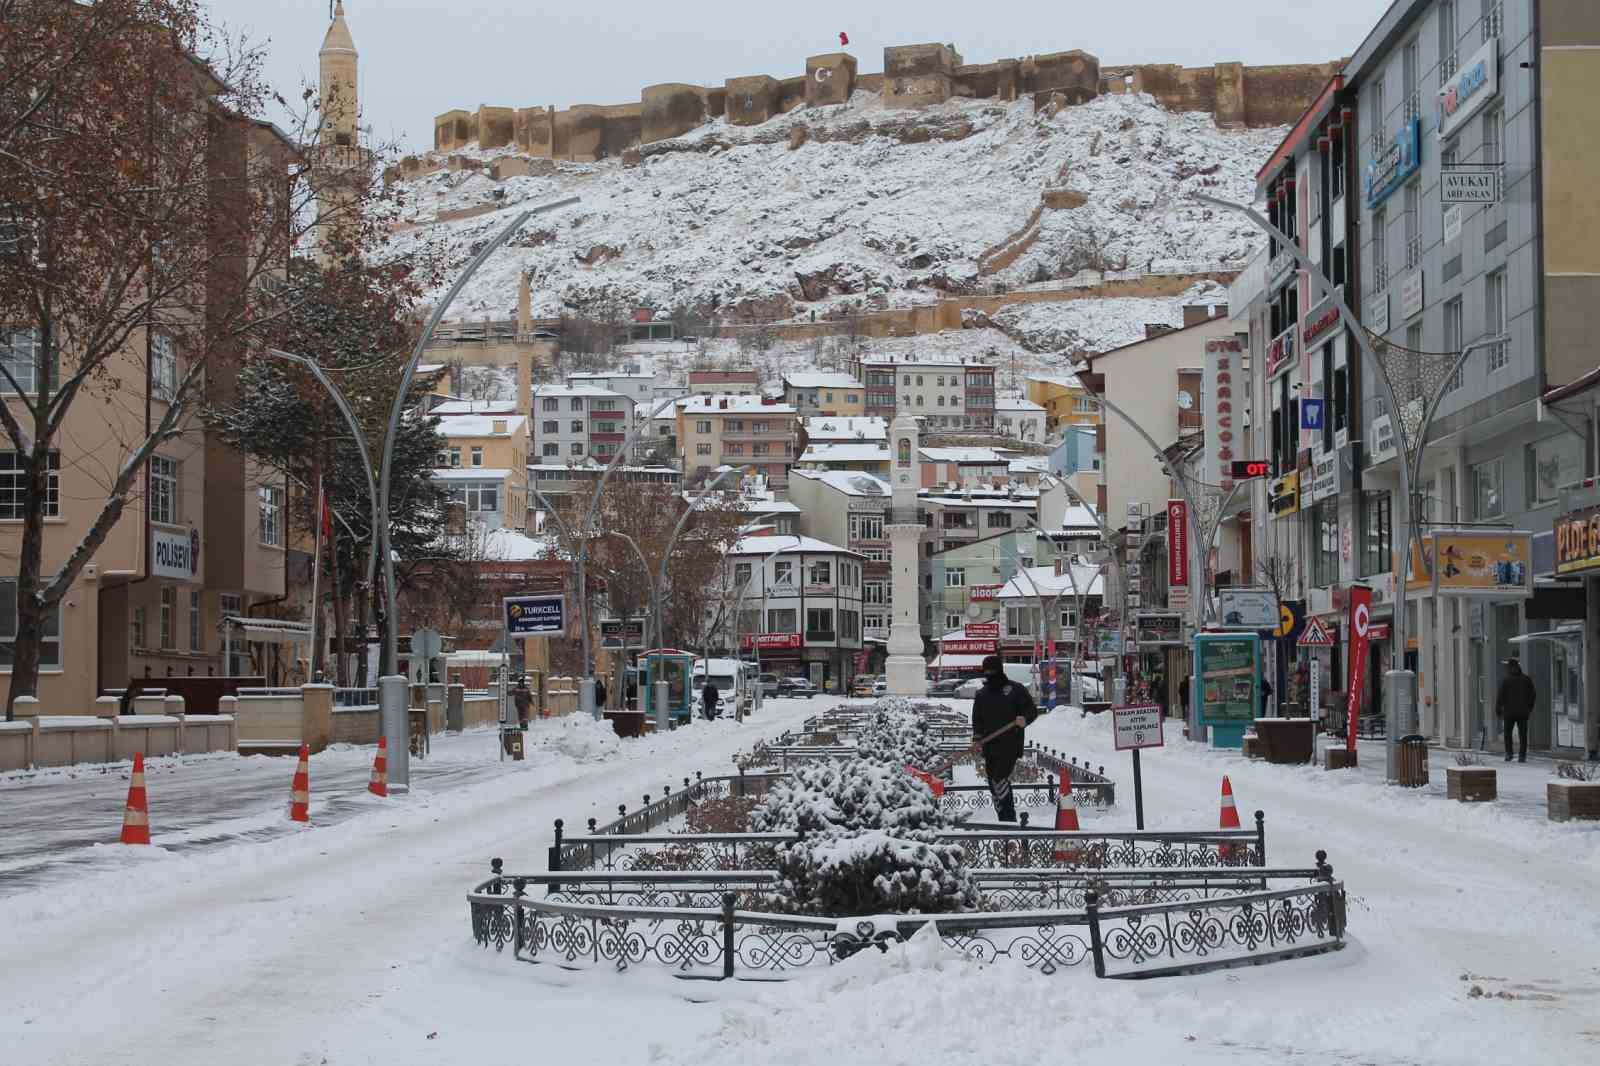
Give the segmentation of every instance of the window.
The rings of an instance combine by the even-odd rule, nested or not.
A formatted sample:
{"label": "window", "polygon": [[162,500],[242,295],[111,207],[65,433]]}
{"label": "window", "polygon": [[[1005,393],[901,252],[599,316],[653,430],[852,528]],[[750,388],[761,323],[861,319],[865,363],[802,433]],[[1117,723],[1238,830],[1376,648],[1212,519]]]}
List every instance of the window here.
{"label": "window", "polygon": [[1499,457],[1468,468],[1474,499],[1474,518],[1480,520],[1501,517],[1504,512],[1503,479],[1503,461]]}
{"label": "window", "polygon": [[945,570],[945,587],[952,588],[960,588],[965,586],[965,575],[964,568],[949,568]]}
{"label": "window", "polygon": [[735,564],[734,569],[734,584],[736,588],[742,588],[751,580],[752,574],[752,564],[748,562],[740,562]]}
{"label": "window", "polygon": [[918,374],[915,380],[917,386],[921,387],[924,383],[923,375]]}
{"label": "window", "polygon": [[710,420],[696,420],[696,432],[700,434],[708,434],[712,432],[712,426]]}
{"label": "window", "polygon": [[713,450],[710,444],[702,442],[696,445],[696,454],[702,456],[709,456]]}
{"label": "window", "polygon": [[1388,491],[1365,491],[1360,496],[1361,518],[1361,577],[1367,577],[1387,572],[1392,568],[1392,498]]}
{"label": "window", "polygon": [[926,406],[923,394],[917,394],[915,401],[916,406],[921,407]]}
{"label": "window", "polygon": [[259,486],[258,491],[258,537],[260,544],[268,546],[282,546],[282,489],[271,486]]}
{"label": "window", "polygon": [[[0,579],[0,671],[10,672],[14,661],[14,645],[18,627],[17,596],[17,583],[15,579]],[[39,665],[42,670],[58,671],[62,664],[62,645],[60,633],[60,604],[45,612],[39,651]]]}
{"label": "window", "polygon": [[159,626],[160,648],[165,649],[173,649],[175,640],[176,588],[170,585],[161,585],[159,597]]}
{"label": "window", "polygon": [[868,540],[875,541],[885,539],[883,514],[872,514],[854,513],[849,516],[850,540]]}
{"label": "window", "polygon": [[1420,181],[1414,180],[1406,185],[1404,192],[1404,217],[1406,270],[1413,270],[1421,264],[1422,256],[1422,242],[1420,218]]}
{"label": "window", "polygon": [[843,640],[859,640],[861,634],[860,629],[860,616],[858,612],[849,610],[841,610],[839,614],[840,624],[839,637]]}
{"label": "window", "polygon": [[484,449],[480,446],[471,446],[471,465],[474,467],[482,467],[484,460]]}
{"label": "window", "polygon": [[1314,506],[1311,530],[1313,540],[1312,581],[1316,587],[1329,587],[1338,581],[1340,544],[1338,517],[1338,497],[1334,496],[1320,501]]}
{"label": "window", "polygon": [[937,406],[945,406],[945,398],[942,394],[936,397]]}
{"label": "window", "polygon": [[594,403],[592,409],[596,411],[613,411],[617,410],[617,401],[613,399],[597,399]]}
{"label": "window", "polygon": [[136,650],[146,647],[146,607],[138,606],[133,609],[130,621],[130,647]]}
{"label": "window", "polygon": [[1371,250],[1373,269],[1373,283],[1375,291],[1386,289],[1389,283],[1389,266],[1387,252],[1387,210],[1379,209],[1373,212],[1372,222]]}
{"label": "window", "polygon": [[808,638],[813,635],[822,640],[833,640],[833,610],[829,608],[806,608],[806,631]]}
{"label": "window", "polygon": [[500,511],[500,483],[492,481],[463,481],[450,486],[448,492],[449,502],[462,504],[468,513],[496,512]]}
{"label": "window", "polygon": [[1034,633],[1038,609],[1030,607],[1007,607],[1005,632],[1010,636],[1027,636]]}
{"label": "window", "polygon": [[770,432],[770,423],[766,421],[754,421],[751,427],[753,433],[760,434],[765,434]]}
{"label": "window", "polygon": [[149,472],[149,515],[151,521],[166,524],[175,524],[180,520],[178,500],[179,463],[175,460],[155,455],[150,461]]}
{"label": "window", "polygon": [[794,562],[790,560],[777,560],[774,565],[774,584],[792,587],[794,583]]}
{"label": "window", "polygon": [[1482,0],[1483,15],[1481,36],[1483,43],[1503,34],[1504,21],[1502,0]]}
{"label": "window", "polygon": [[808,583],[813,585],[828,586],[832,584],[832,565],[830,561],[824,560],[816,560],[811,563]]}
{"label": "window", "polygon": [[783,608],[781,609],[769,609],[768,614],[768,632],[790,634],[798,632],[797,621],[797,610],[793,608]]}
{"label": "window", "polygon": [[177,360],[175,345],[171,338],[161,335],[151,335],[150,340],[150,365],[152,395],[156,399],[169,402],[176,400],[178,383]]}
{"label": "window", "polygon": [[1384,72],[1380,70],[1371,85],[1369,126],[1371,133],[1371,152],[1374,157],[1381,156],[1385,145],[1387,120],[1384,87]]}
{"label": "window", "polygon": [[574,442],[570,444],[569,453],[574,456],[580,456],[584,454],[585,447],[582,442]]}
{"label": "window", "polygon": [[870,605],[884,605],[888,603],[886,582],[880,581],[867,581],[863,587],[863,603]]}
{"label": "window", "polygon": [[[1451,353],[1459,352],[1462,346],[1463,306],[1462,298],[1459,296],[1445,303],[1443,310],[1443,351]],[[1446,383],[1445,391],[1449,392],[1460,388],[1462,381],[1460,368]]]}
{"label": "window", "polygon": [[[1486,275],[1485,299],[1486,331],[1492,336],[1503,334],[1507,329],[1506,288],[1506,273],[1503,268]],[[1487,367],[1491,373],[1507,366],[1509,359],[1509,342],[1503,340],[1493,343],[1488,349]]]}
{"label": "window", "polygon": [[1457,47],[1458,37],[1455,6],[1456,0],[1440,0],[1438,7],[1439,52],[1440,57],[1439,74],[1441,88],[1455,74],[1458,64],[1458,54]]}
{"label": "window", "polygon": [[[25,517],[26,484],[25,459],[20,452],[0,452],[0,519],[20,520]],[[49,453],[45,498],[42,512],[45,517],[59,517],[60,512],[59,473],[59,453],[53,450]]]}
{"label": "window", "polygon": [[743,432],[745,428],[743,419],[724,419],[724,432]]}
{"label": "window", "polygon": [[543,457],[552,458],[559,458],[559,444],[554,442],[547,442],[542,447],[542,453]]}
{"label": "window", "polygon": [[951,631],[962,627],[963,623],[960,613],[950,612],[946,612],[944,618],[944,627],[945,631]]}
{"label": "window", "polygon": [[1076,612],[1067,608],[1060,609],[1060,625],[1063,630],[1070,631],[1076,628]]}
{"label": "window", "polygon": [[1485,164],[1499,164],[1505,162],[1503,142],[1504,138],[1504,112],[1502,107],[1494,106],[1486,112],[1483,118],[1483,146],[1481,162]]}
{"label": "window", "polygon": [[1012,514],[1008,511],[996,511],[988,513],[988,526],[995,529],[1012,528],[1013,520]]}
{"label": "window", "polygon": [[752,454],[756,456],[764,456],[769,454],[770,448],[770,444],[763,442],[753,443],[752,450]]}
{"label": "window", "polygon": [[[13,392],[12,382],[21,393],[35,393],[39,387],[38,372],[42,347],[37,330],[0,332],[0,383],[0,393]],[[54,376],[55,361],[52,353],[52,380]]]}
{"label": "window", "polygon": [[1414,38],[1405,44],[1402,57],[1402,68],[1404,103],[1404,121],[1408,122],[1420,116],[1419,70],[1420,66],[1420,51],[1418,39]]}
{"label": "window", "polygon": [[202,634],[203,613],[202,604],[202,594],[200,590],[191,590],[189,608],[189,646],[191,651],[198,652],[203,651]]}
{"label": "window", "polygon": [[569,410],[575,412],[580,412],[584,410],[584,406],[582,398],[578,397],[574,397],[570,399]]}
{"label": "window", "polygon": [[1584,453],[1583,438],[1571,433],[1562,434],[1527,446],[1525,450],[1527,498],[1527,507],[1532,508],[1558,502],[1560,487],[1575,482],[1583,476]]}
{"label": "window", "polygon": [[554,398],[543,398],[541,405],[541,410],[545,412],[555,412],[559,411],[559,400]]}
{"label": "window", "polygon": [[[944,375],[936,375],[936,385],[939,387],[943,387],[945,383]],[[919,385],[921,382],[919,378]]]}
{"label": "window", "polygon": [[952,395],[950,398],[950,406],[954,407],[960,405],[961,401],[961,397],[958,395]]}
{"label": "window", "polygon": [[1073,406],[1074,413],[1084,414],[1095,413],[1098,411],[1098,404],[1096,400],[1091,397],[1085,396],[1075,396]]}
{"label": "window", "polygon": [[541,430],[542,433],[552,435],[559,434],[559,420],[543,420]]}
{"label": "window", "polygon": [[736,443],[729,443],[724,445],[724,454],[732,456],[744,456],[744,447],[742,443],[734,442]]}

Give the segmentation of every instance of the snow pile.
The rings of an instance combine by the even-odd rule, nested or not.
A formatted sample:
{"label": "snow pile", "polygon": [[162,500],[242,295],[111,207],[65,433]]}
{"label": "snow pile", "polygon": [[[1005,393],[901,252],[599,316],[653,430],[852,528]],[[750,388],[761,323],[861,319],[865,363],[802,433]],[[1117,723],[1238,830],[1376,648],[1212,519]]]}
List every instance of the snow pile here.
{"label": "snow pile", "polygon": [[583,714],[572,714],[559,719],[559,727],[539,739],[540,746],[570,758],[579,763],[598,762],[616,758],[621,752],[621,743],[611,723],[603,719],[597,720]]}
{"label": "snow pile", "polygon": [[[437,240],[459,266],[521,209],[576,193],[583,202],[534,219],[471,280],[450,312],[454,317],[512,316],[519,273],[531,274],[534,316],[549,317],[607,293],[662,313],[680,303],[782,317],[848,300],[905,307],[982,284],[977,263],[984,252],[1035,231],[1032,247],[992,279],[1010,284],[1093,269],[1190,270],[1244,262],[1258,242],[1248,223],[1187,200],[1195,190],[1245,201],[1253,194],[1255,172],[1282,137],[1282,129],[1220,130],[1208,113],[1169,113],[1149,95],[1110,95],[1054,114],[1036,113],[1032,101],[957,100],[912,112],[883,108],[876,94],[860,92],[848,104],[794,111],[747,129],[717,119],[676,140],[646,146],[642,163],[542,163],[537,174],[495,182],[478,171],[439,172],[408,182],[401,221],[418,225],[390,238],[397,254]],[[1044,210],[1034,228],[1028,226],[1046,190],[1069,190],[1083,199],[1076,208]],[[439,211],[484,206],[497,209],[471,218],[429,225]],[[806,144],[789,148],[793,128],[806,127]]]}

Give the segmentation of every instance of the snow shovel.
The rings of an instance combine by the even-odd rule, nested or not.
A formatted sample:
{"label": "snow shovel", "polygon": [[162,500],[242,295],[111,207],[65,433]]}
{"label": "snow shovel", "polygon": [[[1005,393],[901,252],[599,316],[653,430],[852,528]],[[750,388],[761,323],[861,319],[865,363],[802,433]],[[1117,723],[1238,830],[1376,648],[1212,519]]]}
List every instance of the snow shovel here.
{"label": "snow shovel", "polygon": [[[929,770],[922,770],[906,763],[903,769],[926,784],[937,798],[942,797],[946,787],[939,775],[953,767],[962,756],[956,756]],[[989,742],[1016,726],[1015,719],[996,730],[974,742],[967,753],[976,752]]]}

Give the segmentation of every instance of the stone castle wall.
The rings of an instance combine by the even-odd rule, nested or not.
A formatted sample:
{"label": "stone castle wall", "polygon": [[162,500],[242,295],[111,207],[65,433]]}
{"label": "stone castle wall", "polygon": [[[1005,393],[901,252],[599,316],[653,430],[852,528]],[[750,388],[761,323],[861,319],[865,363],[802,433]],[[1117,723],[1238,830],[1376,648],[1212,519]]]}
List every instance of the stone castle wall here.
{"label": "stone castle wall", "polygon": [[714,118],[725,118],[734,125],[756,125],[798,107],[844,103],[856,88],[880,93],[885,107],[933,106],[955,97],[1010,101],[1029,94],[1040,104],[1059,94],[1067,105],[1080,104],[1106,93],[1148,92],[1169,109],[1208,111],[1223,125],[1266,126],[1293,124],[1339,67],[1339,63],[1254,67],[1228,62],[1200,68],[1160,65],[1103,67],[1095,56],[1075,50],[967,66],[949,44],[919,44],[884,48],[883,73],[859,75],[856,58],[843,52],[807,57],[804,77],[781,79],[766,75],[734,76],[717,88],[672,82],[643,88],[639,103],[615,105],[577,105],[565,110],[481,105],[476,112],[456,109],[435,117],[433,151],[445,154],[476,142],[482,150],[513,146],[531,157],[583,162],[619,156],[628,149],[680,136]]}

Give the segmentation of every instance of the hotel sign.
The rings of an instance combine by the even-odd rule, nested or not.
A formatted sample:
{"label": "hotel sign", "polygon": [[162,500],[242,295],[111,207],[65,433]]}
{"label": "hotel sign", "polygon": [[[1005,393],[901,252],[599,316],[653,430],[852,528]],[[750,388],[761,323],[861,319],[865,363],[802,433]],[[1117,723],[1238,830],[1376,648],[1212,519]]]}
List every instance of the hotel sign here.
{"label": "hotel sign", "polygon": [[1296,328],[1291,326],[1276,337],[1269,343],[1266,354],[1266,375],[1269,380],[1288,370],[1295,360],[1296,346]]}

